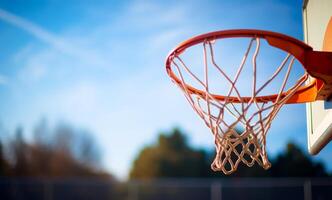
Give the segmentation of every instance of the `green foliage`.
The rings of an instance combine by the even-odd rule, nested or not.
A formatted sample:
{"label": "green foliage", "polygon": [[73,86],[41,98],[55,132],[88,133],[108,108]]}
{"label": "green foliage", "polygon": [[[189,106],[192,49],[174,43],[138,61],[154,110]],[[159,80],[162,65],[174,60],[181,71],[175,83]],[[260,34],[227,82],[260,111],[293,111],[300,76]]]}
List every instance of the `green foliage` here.
{"label": "green foliage", "polygon": [[328,175],[324,167],[323,163],[319,162],[315,162],[302,151],[299,147],[292,143],[289,143],[285,151],[279,154],[273,163],[273,167],[271,169],[273,175],[279,177],[323,177]]}
{"label": "green foliage", "polygon": [[207,154],[202,150],[196,150],[190,147],[184,135],[178,129],[174,129],[171,133],[167,134],[160,134],[157,144],[145,147],[140,153],[137,158],[134,162],[133,167],[130,173],[130,178],[143,179],[147,179],[169,177],[203,177],[208,175],[209,166],[206,161],[209,160],[206,158]]}

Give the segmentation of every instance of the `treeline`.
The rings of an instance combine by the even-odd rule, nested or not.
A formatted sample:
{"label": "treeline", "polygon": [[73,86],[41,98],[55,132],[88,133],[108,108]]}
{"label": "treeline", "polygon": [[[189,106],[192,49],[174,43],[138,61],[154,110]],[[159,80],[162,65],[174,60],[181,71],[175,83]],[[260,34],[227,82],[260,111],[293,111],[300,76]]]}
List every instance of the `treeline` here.
{"label": "treeline", "polygon": [[[101,156],[99,147],[89,132],[84,130],[74,128],[66,123],[61,123],[50,130],[45,120],[42,120],[35,128],[29,141],[21,128],[17,129],[14,136],[4,142],[4,139],[0,140],[0,176],[17,177],[84,177],[105,178],[114,180],[110,173],[102,169]],[[210,166],[215,155],[214,150],[198,149],[190,146],[185,135],[179,129],[175,129],[167,133],[160,133],[158,139],[155,144],[148,145],[141,150],[133,163],[129,176],[130,179],[180,178],[205,178],[228,177],[323,177],[330,176],[322,162],[313,161],[300,147],[293,143],[287,144],[284,150],[275,157],[270,159],[272,166],[269,170],[264,170],[257,164],[250,168],[244,165],[240,165],[237,171],[230,176],[226,176],[219,172],[213,172]]]}
{"label": "treeline", "polygon": [[35,128],[32,136],[30,140],[26,139],[22,128],[17,128],[14,135],[11,139],[6,138],[6,142],[0,141],[0,176],[19,177],[88,177],[111,178],[110,174],[104,171],[101,166],[100,152],[98,147],[88,131],[76,129],[65,123],[61,123],[52,129],[49,128],[45,120],[42,120]]}
{"label": "treeline", "polygon": [[329,175],[324,166],[323,163],[313,161],[300,147],[293,143],[287,144],[284,150],[278,154],[275,158],[270,158],[272,166],[269,170],[265,170],[257,164],[250,168],[244,165],[240,165],[237,171],[231,175],[227,176],[223,175],[222,172],[213,172],[210,167],[214,154],[213,150],[209,151],[202,149],[195,149],[189,145],[185,136],[179,129],[175,129],[169,133],[160,134],[157,142],[142,149],[133,164],[130,174],[130,179],[150,179],[157,178],[180,177],[195,177],[199,178],[208,177],[325,177]]}

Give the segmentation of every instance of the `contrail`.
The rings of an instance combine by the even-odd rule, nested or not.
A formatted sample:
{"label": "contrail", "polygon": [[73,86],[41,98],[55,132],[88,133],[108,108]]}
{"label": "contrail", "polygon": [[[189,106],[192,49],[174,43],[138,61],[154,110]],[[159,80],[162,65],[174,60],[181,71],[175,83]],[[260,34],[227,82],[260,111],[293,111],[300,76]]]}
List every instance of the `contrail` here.
{"label": "contrail", "polygon": [[96,59],[96,55],[94,56],[84,51],[80,48],[75,47],[71,45],[66,41],[59,37],[51,33],[39,26],[21,17],[15,15],[11,13],[0,8],[0,19],[29,33],[35,37],[39,39],[64,53],[80,58],[81,60],[83,59],[90,62],[100,63],[100,59]]}

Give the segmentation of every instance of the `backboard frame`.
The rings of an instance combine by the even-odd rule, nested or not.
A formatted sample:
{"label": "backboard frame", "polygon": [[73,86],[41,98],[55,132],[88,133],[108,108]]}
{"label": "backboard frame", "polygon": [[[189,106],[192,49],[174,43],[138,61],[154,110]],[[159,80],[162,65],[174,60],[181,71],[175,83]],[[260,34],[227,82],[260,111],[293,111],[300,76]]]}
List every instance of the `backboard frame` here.
{"label": "backboard frame", "polygon": [[[332,29],[332,10],[327,8],[332,7],[332,2],[328,0],[317,0],[313,1],[305,0],[303,3],[303,20],[304,40],[308,45],[312,46],[315,50],[332,51],[332,45],[326,45],[331,40],[332,36],[326,34],[330,34]],[[319,153],[332,139],[332,101],[317,101],[315,102],[311,102],[306,104],[307,121],[307,128],[308,150],[310,154],[315,155]],[[330,32],[326,29],[330,27]]]}

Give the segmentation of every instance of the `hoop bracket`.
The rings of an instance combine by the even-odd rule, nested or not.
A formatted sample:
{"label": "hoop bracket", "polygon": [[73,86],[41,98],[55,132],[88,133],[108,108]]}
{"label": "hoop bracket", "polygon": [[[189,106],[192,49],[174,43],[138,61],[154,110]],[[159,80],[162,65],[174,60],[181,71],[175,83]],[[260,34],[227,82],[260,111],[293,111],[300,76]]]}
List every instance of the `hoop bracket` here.
{"label": "hoop bracket", "polygon": [[325,84],[320,84],[318,88],[318,92],[316,100],[323,100],[329,98],[332,94],[332,52],[320,51],[308,51],[307,53],[306,51],[305,62],[305,67],[309,74],[314,77],[319,79],[318,82],[321,82]]}
{"label": "hoop bracket", "polygon": [[305,67],[309,73],[309,74],[312,73],[312,76],[318,75],[317,79],[318,78],[323,79],[324,77],[327,78],[328,76],[332,77],[332,52],[320,51],[308,51],[306,52],[305,61]]}

